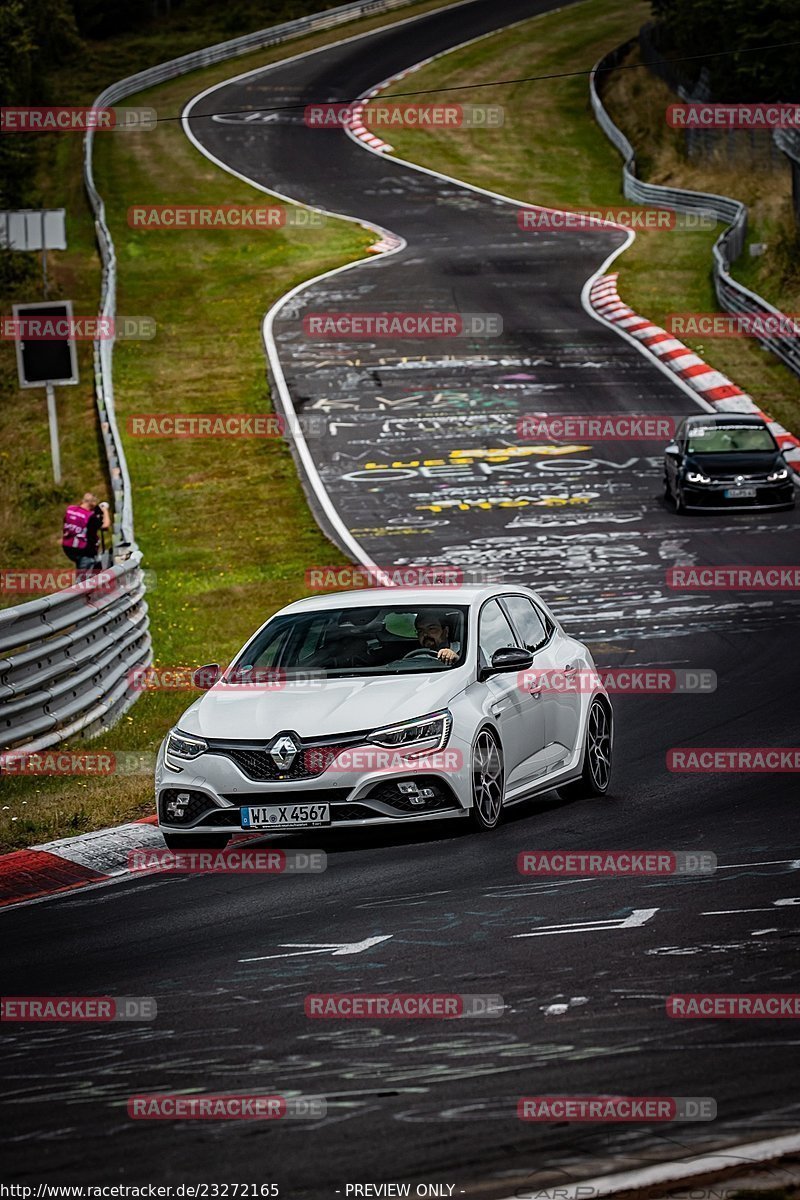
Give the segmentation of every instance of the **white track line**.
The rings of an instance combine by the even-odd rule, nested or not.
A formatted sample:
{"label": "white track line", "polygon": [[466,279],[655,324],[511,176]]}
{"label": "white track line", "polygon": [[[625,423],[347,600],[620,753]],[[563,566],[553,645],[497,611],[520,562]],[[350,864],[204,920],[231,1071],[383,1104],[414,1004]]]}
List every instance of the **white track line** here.
{"label": "white track line", "polygon": [[[560,1185],[549,1188],[535,1185],[530,1188],[530,1195],[546,1200],[550,1195],[560,1200],[596,1200],[600,1197],[688,1180],[738,1167],[744,1169],[754,1164],[768,1162],[800,1151],[800,1134],[791,1134],[763,1141],[733,1146],[726,1150],[686,1160],[675,1161],[621,1173],[584,1180],[573,1184]],[[526,1193],[520,1188],[514,1195],[503,1200],[519,1200]]]}

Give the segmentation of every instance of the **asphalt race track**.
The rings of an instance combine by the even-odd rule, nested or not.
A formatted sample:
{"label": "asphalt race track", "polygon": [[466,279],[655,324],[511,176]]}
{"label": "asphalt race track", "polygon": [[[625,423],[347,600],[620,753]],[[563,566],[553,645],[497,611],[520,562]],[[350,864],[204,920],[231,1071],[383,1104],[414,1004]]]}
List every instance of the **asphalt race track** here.
{"label": "asphalt race track", "polygon": [[[328,436],[308,440],[321,478],[348,532],[377,564],[457,565],[535,586],[605,666],[658,664],[716,671],[716,693],[619,696],[612,797],[569,804],[554,794],[514,809],[498,830],[482,837],[449,825],[286,839],[283,845],[325,849],[328,871],[292,878],[195,876],[133,879],[0,913],[15,995],[155,995],[159,1017],[150,1024],[9,1026],[3,1039],[6,1178],[29,1178],[32,1156],[42,1180],[109,1179],[116,1181],[275,1181],[289,1197],[335,1197],[350,1183],[411,1180],[455,1185],[454,1196],[531,1196],[538,1188],[797,1129],[798,1034],[789,1020],[673,1020],[664,1011],[670,993],[796,992],[800,879],[796,778],[789,774],[681,774],[666,769],[667,750],[687,746],[789,747],[797,738],[798,604],[791,592],[681,593],[667,588],[666,570],[680,564],[792,564],[798,555],[796,513],[677,516],[661,499],[660,443],[585,442],[563,454],[516,437],[518,416],[534,412],[687,414],[699,410],[693,399],[581,306],[581,287],[621,241],[619,232],[532,233],[518,229],[515,207],[366,152],[342,132],[308,130],[297,112],[270,121],[214,120],[209,114],[313,100],[346,100],[435,51],[555,6],[522,0],[478,0],[451,13],[423,17],[217,88],[192,108],[191,131],[211,155],[269,190],[375,224],[405,239],[406,247],[304,289],[275,319],[276,346],[298,412],[325,414]],[[552,1093],[712,1096],[719,1114],[714,1122],[631,1125],[523,1124],[515,1115],[519,1096]],[[721,867],[714,876],[665,879],[535,879],[516,872],[521,849],[655,848],[713,852]],[[302,317],[310,312],[369,310],[501,313],[502,337],[347,344],[304,337]],[[507,1006],[502,1017],[456,1021],[310,1021],[303,997],[325,991],[500,993]],[[325,1095],[328,1116],[315,1120],[199,1122],[130,1121],[125,1106],[131,1094],[183,1091]],[[350,953],[311,949],[382,939]]]}

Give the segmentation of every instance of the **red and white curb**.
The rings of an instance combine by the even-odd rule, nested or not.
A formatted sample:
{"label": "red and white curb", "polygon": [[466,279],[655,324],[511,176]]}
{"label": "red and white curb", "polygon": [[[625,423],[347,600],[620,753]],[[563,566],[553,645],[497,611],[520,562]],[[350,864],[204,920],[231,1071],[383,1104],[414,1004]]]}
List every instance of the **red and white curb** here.
{"label": "red and white curb", "polygon": [[391,153],[394,149],[390,144],[373,133],[364,125],[363,116],[366,104],[377,96],[390,85],[401,80],[421,67],[431,60],[427,59],[411,66],[385,80],[360,96],[347,123],[347,129],[355,139],[364,143],[378,153]]}
{"label": "red and white curb", "polygon": [[[157,826],[157,818],[153,816],[138,821],[51,842],[0,856],[0,908],[21,904],[92,885],[102,884],[119,877],[139,874],[130,868],[129,856],[132,851],[152,848],[164,850],[164,839]],[[256,840],[263,835],[233,831],[231,841],[239,844]]]}
{"label": "red and white curb", "polygon": [[144,820],[60,840],[0,856],[0,907],[14,904],[106,881],[116,876],[128,873],[128,855],[133,849],[164,846],[163,839],[155,824],[157,818],[151,817]]}
{"label": "red and white curb", "polygon": [[636,313],[620,299],[617,288],[618,273],[599,276],[590,287],[589,300],[592,307],[602,318],[624,330],[648,352],[693,390],[703,401],[724,411],[746,413],[760,416],[767,422],[787,461],[794,471],[800,475],[800,440],[758,407],[751,397],[745,393],[722,373],[709,366],[695,352],[662,328]]}

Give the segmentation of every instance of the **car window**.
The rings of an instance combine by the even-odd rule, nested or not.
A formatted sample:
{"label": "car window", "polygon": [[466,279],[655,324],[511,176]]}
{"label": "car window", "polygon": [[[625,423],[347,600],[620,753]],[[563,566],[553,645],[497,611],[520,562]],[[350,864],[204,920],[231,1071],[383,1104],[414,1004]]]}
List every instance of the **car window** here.
{"label": "car window", "polygon": [[497,600],[490,600],[481,611],[479,625],[479,649],[484,665],[488,666],[491,662],[493,654],[497,649],[516,645],[516,640],[508,621]]}
{"label": "car window", "polygon": [[530,651],[536,651],[547,641],[550,631],[532,601],[523,596],[505,596],[503,600],[511,618],[526,648]]}
{"label": "car window", "polygon": [[690,453],[728,453],[762,451],[773,451],[777,448],[770,432],[766,427],[750,426],[708,426],[693,426],[689,435],[688,449]]}
{"label": "car window", "polygon": [[[361,605],[339,606],[312,612],[279,615],[267,624],[242,651],[231,668],[232,678],[237,672],[245,679],[252,670],[275,669],[286,672],[288,678],[301,671],[332,676],[419,673],[448,670],[465,662],[467,646],[467,610],[464,606],[414,603],[396,603],[371,607]],[[504,645],[512,641],[510,629],[506,626]],[[444,648],[454,653],[443,658],[437,657]]]}

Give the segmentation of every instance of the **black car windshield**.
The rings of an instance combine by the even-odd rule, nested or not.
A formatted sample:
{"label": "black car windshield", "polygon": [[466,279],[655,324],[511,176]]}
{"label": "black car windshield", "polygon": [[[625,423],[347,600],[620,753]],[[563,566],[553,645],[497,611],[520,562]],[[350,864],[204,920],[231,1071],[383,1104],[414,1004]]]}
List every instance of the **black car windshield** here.
{"label": "black car windshield", "polygon": [[403,674],[448,670],[465,663],[468,611],[464,606],[397,604],[374,607],[348,606],[277,616],[257,635],[228,670],[224,681],[233,686],[271,675],[290,679],[311,675],[334,677]]}
{"label": "black car windshield", "polygon": [[775,452],[776,445],[769,430],[763,427],[734,425],[725,427],[708,425],[690,428],[687,448],[689,453],[715,454],[720,453],[745,453],[763,451]]}

